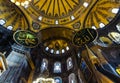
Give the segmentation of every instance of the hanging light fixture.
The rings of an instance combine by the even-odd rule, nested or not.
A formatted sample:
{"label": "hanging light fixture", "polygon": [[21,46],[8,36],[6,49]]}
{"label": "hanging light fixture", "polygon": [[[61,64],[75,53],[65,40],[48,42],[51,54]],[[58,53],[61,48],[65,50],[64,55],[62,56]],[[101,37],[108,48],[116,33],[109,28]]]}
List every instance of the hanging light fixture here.
{"label": "hanging light fixture", "polygon": [[33,0],[9,0],[19,6],[24,6],[24,7],[29,5],[29,3]]}

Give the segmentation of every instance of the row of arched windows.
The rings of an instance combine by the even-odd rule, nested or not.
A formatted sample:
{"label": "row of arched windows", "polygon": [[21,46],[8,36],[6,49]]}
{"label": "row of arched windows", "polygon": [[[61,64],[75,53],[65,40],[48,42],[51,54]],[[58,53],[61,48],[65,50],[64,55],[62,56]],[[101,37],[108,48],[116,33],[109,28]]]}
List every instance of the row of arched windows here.
{"label": "row of arched windows", "polygon": [[[0,19],[0,25],[4,25],[6,22],[4,19]],[[10,25],[6,27],[8,30],[12,30],[13,28],[14,27]]]}
{"label": "row of arched windows", "polygon": [[96,41],[98,42],[94,42],[101,46],[106,47],[111,46],[109,45],[115,44],[119,45],[120,43],[120,24],[119,22],[116,26],[117,31],[115,32],[116,31],[110,32],[109,32],[107,36],[100,36],[98,40]]}
{"label": "row of arched windows", "polygon": [[[55,66],[53,68],[53,72],[56,73],[61,73],[62,71],[61,65],[62,66],[61,62],[57,61],[56,61],[53,66]],[[48,64],[49,64],[47,59],[44,58],[42,61],[41,66],[40,70],[41,68],[41,73],[42,73],[47,70],[48,70]],[[69,57],[66,62],[67,64],[67,70],[69,70],[73,68],[73,62],[71,57]]]}

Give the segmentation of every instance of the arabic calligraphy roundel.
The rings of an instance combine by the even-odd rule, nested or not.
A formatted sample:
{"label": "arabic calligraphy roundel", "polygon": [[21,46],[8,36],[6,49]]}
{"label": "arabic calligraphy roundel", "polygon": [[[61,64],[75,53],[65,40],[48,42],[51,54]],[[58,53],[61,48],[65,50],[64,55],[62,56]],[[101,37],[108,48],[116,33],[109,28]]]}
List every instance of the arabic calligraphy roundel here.
{"label": "arabic calligraphy roundel", "polygon": [[17,43],[26,47],[31,48],[32,48],[38,45],[38,37],[33,33],[29,31],[21,30],[19,30],[15,32],[13,36],[14,39],[16,43]]}
{"label": "arabic calligraphy roundel", "polygon": [[97,36],[98,35],[96,30],[89,28],[85,28],[87,29],[83,29],[79,31],[74,35],[73,40],[73,44],[77,46],[81,46],[89,43],[93,41],[94,41]]}

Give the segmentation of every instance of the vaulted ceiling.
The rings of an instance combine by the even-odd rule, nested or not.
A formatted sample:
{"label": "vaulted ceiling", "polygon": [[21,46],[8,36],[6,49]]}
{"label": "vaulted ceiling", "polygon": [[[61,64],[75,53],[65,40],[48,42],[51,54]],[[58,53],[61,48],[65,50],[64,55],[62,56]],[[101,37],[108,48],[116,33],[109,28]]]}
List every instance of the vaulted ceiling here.
{"label": "vaulted ceiling", "polygon": [[[55,47],[55,45],[53,44],[58,43],[59,45],[60,46],[68,46],[67,41],[67,39],[71,41],[72,41],[73,34],[77,31],[78,31],[85,28],[91,28],[96,29],[103,28],[107,25],[110,24],[117,15],[120,7],[120,1],[118,0],[32,0],[31,2],[27,7],[19,6],[13,3],[9,0],[0,0],[0,22],[4,27],[9,29],[13,31],[22,30],[28,30],[33,32],[37,34],[40,40],[38,41],[43,42],[46,44],[43,45],[47,46],[46,45],[50,46],[50,44],[54,45],[51,47]],[[50,42],[45,43],[46,41],[49,40],[51,41]],[[52,42],[51,42],[52,39],[54,41]],[[63,47],[59,48],[62,49],[62,48]],[[65,37],[65,41],[64,39]]]}
{"label": "vaulted ceiling", "polygon": [[52,27],[56,27],[54,28],[61,26],[59,27],[69,28],[77,31],[83,28],[99,28],[103,27],[108,24],[109,24],[116,15],[118,10],[119,10],[120,5],[120,1],[118,0],[32,0],[32,1],[27,8],[21,7],[22,6],[17,6],[13,3],[8,0],[0,0],[0,19],[1,19],[5,20],[5,24],[4,25],[2,25],[6,27],[11,26],[13,31],[15,31],[19,29],[24,30],[30,30],[34,32],[39,32],[40,30]]}

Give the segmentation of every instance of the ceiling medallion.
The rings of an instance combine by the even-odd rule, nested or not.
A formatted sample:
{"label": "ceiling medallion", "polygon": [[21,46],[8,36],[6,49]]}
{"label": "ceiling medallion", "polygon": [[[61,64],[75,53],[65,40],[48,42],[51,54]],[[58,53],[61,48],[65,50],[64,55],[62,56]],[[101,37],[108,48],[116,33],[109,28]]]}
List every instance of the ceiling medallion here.
{"label": "ceiling medallion", "polygon": [[14,40],[17,44],[22,45],[28,48],[32,48],[37,46],[38,44],[38,40],[39,42],[38,38],[33,32],[25,30],[19,30],[15,32],[13,36],[13,37]]}
{"label": "ceiling medallion", "polygon": [[97,31],[93,29],[89,28],[84,28],[86,29],[83,29],[77,32],[76,33],[74,36],[72,41],[74,45],[78,46],[82,46],[83,45],[88,44],[96,39],[98,35]]}
{"label": "ceiling medallion", "polygon": [[9,0],[14,3],[18,6],[24,6],[24,7],[29,5],[29,3],[33,0]]}
{"label": "ceiling medallion", "polygon": [[72,25],[75,30],[79,30],[81,25],[81,23],[79,21],[77,22]]}
{"label": "ceiling medallion", "polygon": [[32,26],[34,30],[39,30],[40,29],[40,25],[38,23],[34,22],[32,22]]}

